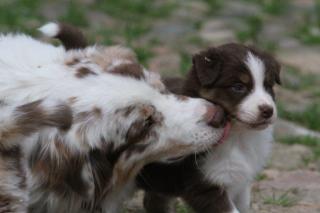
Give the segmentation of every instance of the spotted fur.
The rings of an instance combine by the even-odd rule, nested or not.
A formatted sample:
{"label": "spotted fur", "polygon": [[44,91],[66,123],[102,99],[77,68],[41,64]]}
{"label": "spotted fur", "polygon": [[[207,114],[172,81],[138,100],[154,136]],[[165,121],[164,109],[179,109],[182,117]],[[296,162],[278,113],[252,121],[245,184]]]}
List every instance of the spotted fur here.
{"label": "spotted fur", "polygon": [[[76,212],[97,210],[110,213],[116,210],[116,204],[126,197],[136,174],[146,163],[203,150],[220,140],[223,134],[223,128],[214,128],[209,125],[213,114],[207,115],[208,111],[214,111],[215,107],[204,100],[196,99],[181,100],[170,94],[163,94],[164,87],[159,78],[138,65],[132,50],[120,47],[106,47],[94,46],[76,50],[67,51],[61,47],[56,47],[33,39],[25,35],[0,35],[0,101],[2,99],[0,121],[0,190],[0,210],[15,212],[27,212],[27,206],[30,212]],[[111,72],[121,66],[121,75]],[[142,77],[137,78],[136,72]]]}

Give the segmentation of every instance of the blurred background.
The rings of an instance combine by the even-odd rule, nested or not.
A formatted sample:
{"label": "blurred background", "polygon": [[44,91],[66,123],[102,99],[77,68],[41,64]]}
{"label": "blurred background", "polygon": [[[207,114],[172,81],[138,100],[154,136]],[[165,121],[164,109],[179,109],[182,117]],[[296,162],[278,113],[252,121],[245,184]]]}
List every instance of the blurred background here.
{"label": "blurred background", "polygon": [[[276,125],[276,142],[272,157],[266,168],[256,179],[253,189],[253,201],[252,206],[253,212],[307,213],[320,212],[320,1],[314,0],[76,0],[72,1],[60,0],[0,0],[0,32],[26,32],[39,37],[36,29],[47,21],[64,21],[80,27],[85,33],[92,43],[108,44],[122,44],[132,47],[136,52],[141,62],[152,70],[160,72],[164,76],[183,76],[190,68],[192,55],[201,49],[233,41],[252,44],[273,53],[282,63],[282,87],[276,88],[278,107],[280,118]],[[125,212],[141,212],[141,194],[138,193],[128,206]],[[177,213],[187,213],[191,212],[183,203],[177,202]]]}

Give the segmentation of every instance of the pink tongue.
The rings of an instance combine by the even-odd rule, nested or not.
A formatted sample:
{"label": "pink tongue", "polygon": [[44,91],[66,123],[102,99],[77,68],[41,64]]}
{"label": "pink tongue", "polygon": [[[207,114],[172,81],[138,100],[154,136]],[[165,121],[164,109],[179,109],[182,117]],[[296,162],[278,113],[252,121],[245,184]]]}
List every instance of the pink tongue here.
{"label": "pink tongue", "polygon": [[213,145],[216,146],[222,144],[225,140],[229,134],[231,126],[231,123],[229,122],[228,121],[224,129],[223,134],[219,141],[215,144]]}

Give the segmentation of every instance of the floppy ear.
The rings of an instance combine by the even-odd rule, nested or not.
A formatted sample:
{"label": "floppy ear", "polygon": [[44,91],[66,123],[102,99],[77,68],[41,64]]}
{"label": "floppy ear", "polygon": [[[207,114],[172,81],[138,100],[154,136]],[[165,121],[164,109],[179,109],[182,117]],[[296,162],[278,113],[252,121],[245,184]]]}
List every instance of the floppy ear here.
{"label": "floppy ear", "polygon": [[208,86],[214,83],[218,78],[220,74],[222,66],[222,62],[221,57],[216,48],[211,48],[207,50],[194,55],[192,60],[193,62],[193,68],[202,86]]}
{"label": "floppy ear", "polygon": [[280,85],[281,85],[280,73],[281,67],[280,63],[279,62],[275,60],[274,63],[273,67],[275,78],[275,82]]}

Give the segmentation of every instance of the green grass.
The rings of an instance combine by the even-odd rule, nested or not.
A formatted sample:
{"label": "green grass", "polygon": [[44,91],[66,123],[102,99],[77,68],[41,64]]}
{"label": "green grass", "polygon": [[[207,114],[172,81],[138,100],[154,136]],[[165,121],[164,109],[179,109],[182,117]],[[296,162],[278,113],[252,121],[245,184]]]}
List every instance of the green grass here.
{"label": "green grass", "polygon": [[136,47],[134,43],[149,32],[154,22],[159,19],[163,19],[170,15],[176,4],[171,1],[156,2],[152,1],[138,0],[107,0],[105,1],[98,1],[92,8],[112,17],[118,24],[117,28],[110,30],[106,30],[106,37],[107,38],[103,39],[105,44],[109,44],[116,40],[118,44],[120,37],[120,40],[124,41],[124,45],[130,46],[137,50],[138,55],[145,63],[150,56],[146,56],[148,51],[143,47]]}
{"label": "green grass", "polygon": [[148,32],[149,28],[145,25],[142,25],[138,23],[134,24],[125,24],[122,34],[124,35],[127,45],[129,45],[135,40],[139,38],[144,35],[144,34]]}
{"label": "green grass", "polygon": [[292,190],[289,190],[279,195],[275,195],[273,192],[272,196],[266,197],[264,199],[264,204],[274,205],[279,206],[286,207],[290,207],[294,205],[298,202],[298,199],[292,195],[289,195]]}
{"label": "green grass", "polygon": [[148,32],[148,30],[147,26],[136,24],[130,24],[132,25],[126,24],[119,24],[119,26],[115,29],[111,29],[105,28],[101,29],[96,32],[96,35],[91,36],[90,40],[93,42],[96,42],[96,37],[98,38],[99,42],[105,45],[116,44],[114,43],[119,43],[119,40],[123,40],[120,42],[122,45],[131,46],[134,44],[133,43],[143,36],[144,36],[144,34]]}
{"label": "green grass", "polygon": [[313,93],[312,91],[313,96],[317,97],[315,98],[320,98],[320,93],[319,88],[317,88],[313,89]]}
{"label": "green grass", "polygon": [[185,53],[181,52],[180,55],[181,60],[180,61],[180,72],[183,76],[187,74],[187,73],[190,69],[192,64],[192,58],[190,54]]}
{"label": "green grass", "polygon": [[320,102],[315,102],[311,104],[303,111],[301,112],[293,112],[286,110],[284,106],[280,103],[278,104],[278,108],[279,116],[283,118],[291,121],[296,122],[304,126],[313,130],[320,131]]}
{"label": "green grass", "polygon": [[199,36],[195,35],[191,36],[187,38],[186,37],[186,41],[187,43],[199,46],[204,46],[205,44],[205,43]]}
{"label": "green grass", "polygon": [[201,0],[208,4],[210,8],[209,13],[211,15],[219,11],[223,6],[223,0]]}
{"label": "green grass", "polygon": [[258,174],[255,178],[256,181],[261,181],[267,179],[267,176],[265,174],[259,173],[261,174]]}
{"label": "green grass", "polygon": [[287,0],[262,0],[262,5],[263,11],[269,14],[275,15],[279,15],[282,14],[287,11],[287,10],[289,6],[289,1]]}
{"label": "green grass", "polygon": [[66,14],[64,14],[61,18],[60,16],[60,21],[66,22],[78,26],[87,26],[88,24],[88,22],[86,16],[86,9],[83,5],[79,4],[74,0],[71,0],[67,5],[67,9]]}
{"label": "green grass", "polygon": [[262,49],[269,52],[274,53],[278,50],[278,44],[276,42],[272,41],[267,41],[263,40],[265,41],[259,41],[256,45]]}
{"label": "green grass", "polygon": [[287,11],[290,5],[290,3],[289,5],[290,0],[244,0],[242,1],[254,3],[260,6],[263,12],[273,15],[278,15],[282,14]]}
{"label": "green grass", "polygon": [[320,31],[319,27],[314,25],[309,25],[306,23],[304,24],[298,28],[298,29],[294,34],[294,36],[300,40],[304,43],[308,45],[319,44],[320,44],[320,33],[319,33],[315,31]]}
{"label": "green grass", "polygon": [[146,65],[149,59],[153,57],[153,53],[148,49],[150,48],[146,48],[139,46],[141,47],[132,47],[137,55],[139,62],[143,64],[144,65]]}
{"label": "green grass", "polygon": [[261,31],[263,26],[263,22],[261,17],[257,15],[253,15],[253,16],[246,17],[245,20],[244,20],[247,27],[247,29],[240,31],[237,32],[236,35],[239,41],[243,42],[252,41],[256,43],[257,43],[259,34]]}
{"label": "green grass", "polygon": [[193,213],[193,211],[187,206],[186,205],[179,202],[177,202],[176,207],[176,213]]}
{"label": "green grass", "polygon": [[320,159],[320,139],[312,137],[306,136],[298,136],[300,137],[294,136],[296,137],[291,136],[289,137],[287,137],[279,138],[279,142],[282,143],[290,145],[297,144],[304,145],[310,147],[313,152],[313,159],[304,159],[307,161],[315,160],[316,159]]}
{"label": "green grass", "polygon": [[30,27],[29,23],[36,25],[44,18],[39,15],[39,9],[41,4],[41,0],[0,0],[0,28],[1,32],[16,31],[24,32],[32,34],[36,34],[36,27]]}
{"label": "green grass", "polygon": [[319,75],[311,74],[304,74],[300,72],[296,69],[292,67],[286,67],[284,72],[285,72],[286,75],[288,75],[292,76],[295,80],[296,81],[293,81],[289,79],[284,77],[282,80],[282,87],[295,91],[298,91],[312,89],[320,84],[320,77]]}
{"label": "green grass", "polygon": [[130,22],[140,21],[144,19],[165,17],[169,15],[172,10],[175,6],[175,4],[168,1],[161,3],[155,4],[154,1],[138,0],[107,0],[103,1],[99,1],[96,5],[95,8],[106,13],[111,16],[120,19]]}
{"label": "green grass", "polygon": [[304,15],[304,21],[299,25],[298,25],[297,29],[294,33],[294,36],[299,39],[304,43],[308,45],[315,45],[313,44],[319,45],[320,43],[320,0],[316,0],[312,11],[307,11]]}

